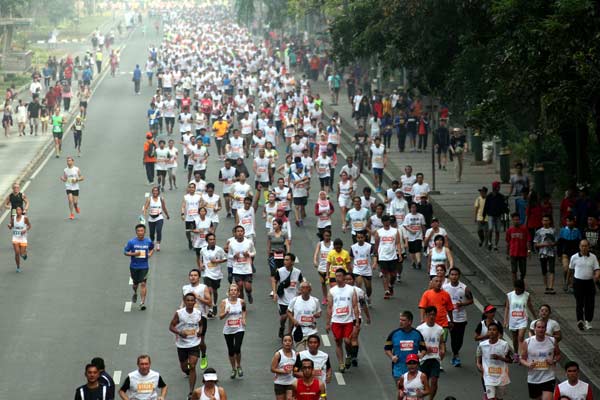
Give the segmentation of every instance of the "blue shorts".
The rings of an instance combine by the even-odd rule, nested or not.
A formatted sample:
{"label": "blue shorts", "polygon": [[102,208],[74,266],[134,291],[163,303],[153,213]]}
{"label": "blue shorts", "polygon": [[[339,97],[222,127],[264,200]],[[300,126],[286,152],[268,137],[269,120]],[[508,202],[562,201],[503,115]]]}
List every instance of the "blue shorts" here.
{"label": "blue shorts", "polygon": [[373,168],[373,172],[375,175],[382,176],[383,174],[383,169],[381,168]]}

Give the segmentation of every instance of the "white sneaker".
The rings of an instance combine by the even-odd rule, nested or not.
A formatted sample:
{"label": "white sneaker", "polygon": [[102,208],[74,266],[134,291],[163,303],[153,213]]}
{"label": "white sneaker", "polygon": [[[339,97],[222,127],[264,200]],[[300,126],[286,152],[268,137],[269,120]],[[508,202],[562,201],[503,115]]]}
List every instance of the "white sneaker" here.
{"label": "white sneaker", "polygon": [[591,330],[592,328],[592,326],[590,322],[589,321],[585,321],[584,324],[584,329],[587,330]]}

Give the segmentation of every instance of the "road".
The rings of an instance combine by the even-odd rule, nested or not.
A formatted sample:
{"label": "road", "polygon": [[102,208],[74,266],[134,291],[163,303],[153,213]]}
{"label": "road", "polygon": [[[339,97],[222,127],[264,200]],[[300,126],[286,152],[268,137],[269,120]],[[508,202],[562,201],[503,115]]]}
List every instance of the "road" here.
{"label": "road", "polygon": [[[75,160],[86,179],[82,184],[80,203],[82,214],[70,222],[63,184],[58,180],[66,160],[51,158],[26,190],[31,202],[30,258],[23,263],[24,273],[15,274],[8,230],[3,228],[0,235],[3,250],[0,254],[0,368],[0,398],[71,398],[75,387],[83,383],[83,366],[94,356],[104,356],[109,371],[123,379],[135,366],[136,355],[147,353],[153,357],[152,368],[160,372],[169,386],[169,399],[184,399],[187,394],[187,382],[179,371],[173,337],[167,326],[180,300],[180,290],[195,262],[194,254],[188,250],[181,221],[177,218],[185,181],[183,169],[178,170],[179,190],[165,193],[167,206],[175,218],[165,223],[161,252],[152,258],[147,311],[142,312],[135,307],[129,312],[123,312],[132,292],[128,282],[128,259],[122,255],[123,246],[131,236],[148,188],[141,160],[148,100],[155,89],[144,84],[141,97],[133,95],[130,71],[145,58],[145,50],[151,39],[135,33],[123,53],[121,63],[123,73],[114,78],[106,77],[92,99],[83,138],[82,158]],[[272,376],[269,370],[271,357],[278,347],[276,307],[268,297],[269,288],[264,235],[258,233],[256,247],[255,303],[249,307],[248,325],[242,353],[245,377],[233,381],[228,378],[229,368],[220,320],[209,321],[207,339],[209,364],[217,370],[230,399],[273,399]],[[359,368],[353,368],[330,385],[330,398],[364,398],[395,399],[389,361],[383,353],[383,343],[388,333],[398,326],[398,312],[408,309],[418,314],[417,303],[428,281],[426,271],[407,270],[394,298],[384,302],[380,279],[374,278],[373,324],[362,328]],[[474,364],[475,342],[470,338],[481,313],[474,306],[470,308],[466,342],[462,353],[463,369],[453,368],[446,359],[437,399],[452,395],[461,399],[481,398],[481,384]],[[304,228],[293,229],[292,251],[299,256],[303,274],[318,289],[318,276],[310,261],[316,240],[316,218],[308,217]],[[510,399],[526,399],[525,373],[522,367],[511,367]],[[233,220],[222,218],[217,232],[218,244],[223,245],[233,226]],[[207,181],[217,182],[219,161],[210,159]],[[350,234],[342,234],[338,226],[333,235],[351,244]],[[65,139],[66,155],[72,150],[72,137]],[[323,347],[334,360],[334,347]],[[324,317],[318,324],[324,334]],[[337,209],[334,221],[340,220]],[[317,191],[312,189],[313,202]],[[220,297],[225,294],[223,284]],[[261,233],[262,222],[257,222]]]}

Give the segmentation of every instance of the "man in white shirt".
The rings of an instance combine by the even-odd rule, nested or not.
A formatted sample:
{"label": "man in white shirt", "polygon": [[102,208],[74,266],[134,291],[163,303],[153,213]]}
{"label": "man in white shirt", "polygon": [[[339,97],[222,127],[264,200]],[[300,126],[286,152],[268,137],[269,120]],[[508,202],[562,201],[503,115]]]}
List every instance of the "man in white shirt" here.
{"label": "man in white shirt", "polygon": [[430,192],[430,188],[429,184],[424,182],[424,177],[423,173],[417,173],[416,176],[417,179],[415,184],[413,184],[412,189],[413,202],[415,203],[419,203],[420,202],[420,198],[422,194],[425,194]]}

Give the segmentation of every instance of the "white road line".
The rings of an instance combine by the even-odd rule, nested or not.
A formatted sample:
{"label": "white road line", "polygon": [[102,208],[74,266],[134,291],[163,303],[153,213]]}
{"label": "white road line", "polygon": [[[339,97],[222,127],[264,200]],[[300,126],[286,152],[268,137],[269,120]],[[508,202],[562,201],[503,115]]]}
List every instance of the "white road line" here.
{"label": "white road line", "polygon": [[126,345],[127,341],[127,333],[121,333],[119,339],[119,345],[121,346]]}
{"label": "white road line", "polygon": [[473,298],[474,305],[478,308],[477,309],[481,311],[482,313],[484,308],[483,305],[475,298]]}
{"label": "white road line", "polygon": [[124,312],[131,312],[132,304],[132,302],[131,301],[127,301],[126,303],[125,301]]}
{"label": "white road line", "polygon": [[321,337],[323,344],[326,347],[330,347],[331,345],[330,341],[327,334],[322,334]]}
{"label": "white road line", "polygon": [[345,380],[342,373],[338,372],[335,372],[336,382],[337,380],[338,385],[346,385]]}
{"label": "white road line", "polygon": [[24,185],[21,191],[23,192],[28,188],[31,183],[31,179],[27,181]]}
{"label": "white road line", "polygon": [[118,370],[115,370],[113,374],[113,380],[115,384],[115,385],[119,385],[121,380],[122,371]]}
{"label": "white road line", "polygon": [[37,176],[41,171],[45,165],[50,159],[54,154],[52,153],[54,152],[50,152],[46,158],[40,165],[36,171],[31,175],[31,179],[35,179]]}
{"label": "white road line", "polygon": [[133,285],[133,281],[131,277],[129,277],[129,285]]}

